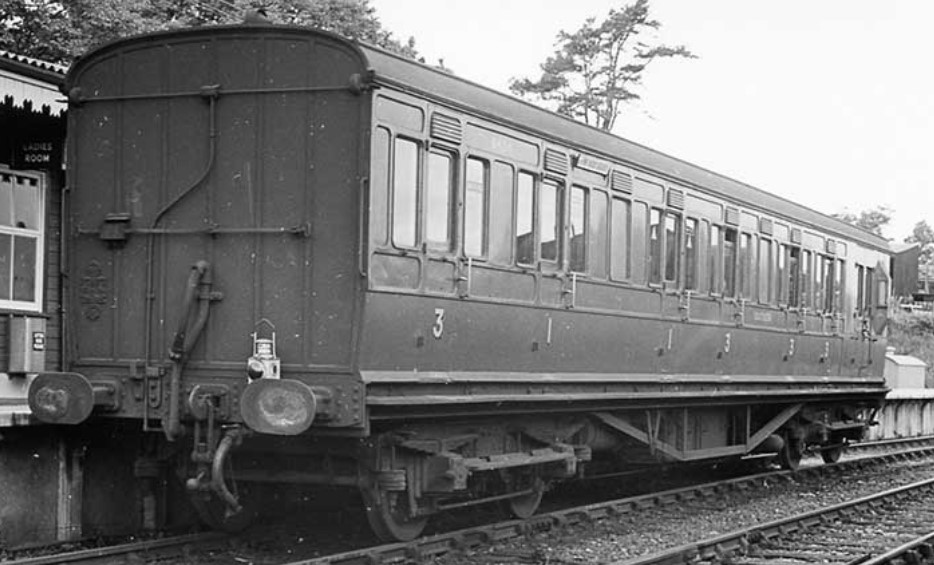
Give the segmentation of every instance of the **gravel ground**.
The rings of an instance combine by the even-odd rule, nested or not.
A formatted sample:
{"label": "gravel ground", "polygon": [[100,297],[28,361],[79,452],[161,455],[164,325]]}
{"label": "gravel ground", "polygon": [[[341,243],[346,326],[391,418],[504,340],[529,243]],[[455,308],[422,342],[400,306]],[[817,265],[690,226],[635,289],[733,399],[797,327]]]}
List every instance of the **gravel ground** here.
{"label": "gravel ground", "polygon": [[744,492],[729,492],[715,499],[707,499],[677,507],[659,508],[562,530],[530,535],[526,538],[462,553],[450,554],[434,561],[435,565],[500,564],[601,564],[635,557],[737,530],[752,523],[766,522],[850,500],[931,477],[934,461],[917,461],[831,477],[799,478],[767,485]]}

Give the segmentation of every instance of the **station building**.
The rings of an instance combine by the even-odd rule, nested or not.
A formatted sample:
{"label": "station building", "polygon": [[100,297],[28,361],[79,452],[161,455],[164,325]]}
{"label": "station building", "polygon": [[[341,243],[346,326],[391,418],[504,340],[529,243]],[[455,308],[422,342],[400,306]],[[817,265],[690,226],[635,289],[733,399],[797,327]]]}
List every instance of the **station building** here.
{"label": "station building", "polygon": [[64,185],[63,154],[66,104],[59,88],[64,78],[65,67],[0,51],[0,375],[0,426],[5,427],[28,423],[28,410],[24,410],[25,396],[30,374],[38,371],[59,369],[61,361],[61,304],[59,280],[59,256],[61,195]]}
{"label": "station building", "polygon": [[46,426],[39,426],[31,420],[25,396],[33,373],[44,370],[61,370],[61,333],[60,258],[61,204],[65,181],[63,154],[66,104],[59,88],[63,81],[66,67],[0,51],[0,548],[30,542],[66,539],[72,536],[71,500],[73,475],[71,462],[73,451],[66,440]]}

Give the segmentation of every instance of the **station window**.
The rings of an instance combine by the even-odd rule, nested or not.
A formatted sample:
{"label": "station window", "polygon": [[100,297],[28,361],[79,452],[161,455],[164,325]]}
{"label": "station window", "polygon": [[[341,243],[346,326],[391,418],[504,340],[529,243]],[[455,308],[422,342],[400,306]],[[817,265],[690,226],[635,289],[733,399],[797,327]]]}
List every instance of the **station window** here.
{"label": "station window", "polygon": [[590,199],[591,203],[589,223],[590,227],[590,273],[597,278],[605,279],[607,275],[607,260],[606,253],[608,237],[608,198],[605,192],[597,190],[592,190]]}
{"label": "station window", "polygon": [[418,144],[407,139],[397,138],[395,144],[393,175],[392,220],[392,233],[393,243],[398,246],[411,247],[416,246],[417,188],[419,159]]}
{"label": "station window", "polygon": [[426,241],[432,248],[449,250],[451,246],[451,222],[453,175],[453,156],[446,152],[432,151],[428,158],[428,169],[425,195],[426,231]]}
{"label": "station window", "polygon": [[697,275],[698,263],[698,220],[694,218],[686,218],[685,223],[685,281],[684,288],[687,290],[697,290],[697,285],[698,279]]}
{"label": "station window", "polygon": [[736,295],[736,267],[737,245],[737,230],[730,228],[724,229],[723,244],[723,295],[731,297]]}
{"label": "station window", "polygon": [[611,262],[611,277],[615,280],[627,280],[630,276],[630,241],[631,205],[629,201],[619,198],[613,198],[612,209],[610,254]]}
{"label": "station window", "polygon": [[541,183],[540,194],[540,211],[539,222],[540,244],[540,258],[544,261],[556,262],[558,258],[560,239],[560,217],[558,212],[561,208],[561,193],[560,186],[556,181],[546,180]]}
{"label": "station window", "polygon": [[470,257],[485,257],[485,231],[487,211],[486,205],[489,183],[488,162],[471,157],[467,159],[466,165],[464,235],[464,253]]}
{"label": "station window", "polygon": [[720,226],[711,224],[710,229],[710,235],[708,257],[708,270],[710,281],[710,292],[718,294],[722,292],[721,284],[722,272],[722,230]]}
{"label": "station window", "polygon": [[0,177],[0,308],[34,311],[41,311],[43,222],[44,212],[44,189],[38,179],[3,173]]}
{"label": "station window", "polygon": [[488,247],[489,259],[497,264],[506,265],[512,262],[513,228],[514,170],[511,165],[501,162],[495,162],[492,169],[489,197],[490,204],[487,209],[489,217]]}
{"label": "station window", "polygon": [[535,258],[535,246],[533,229],[534,191],[534,176],[525,172],[518,173],[516,213],[516,263],[528,265],[534,264]]}
{"label": "station window", "polygon": [[586,272],[586,243],[587,239],[586,218],[587,194],[584,188],[576,186],[571,188],[570,199],[570,214],[569,269],[574,272]]}

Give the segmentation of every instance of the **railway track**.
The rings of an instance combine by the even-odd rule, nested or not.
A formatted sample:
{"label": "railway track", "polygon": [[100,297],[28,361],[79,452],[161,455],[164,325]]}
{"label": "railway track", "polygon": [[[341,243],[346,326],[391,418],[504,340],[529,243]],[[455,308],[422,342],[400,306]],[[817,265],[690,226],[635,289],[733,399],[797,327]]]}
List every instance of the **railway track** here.
{"label": "railway track", "polygon": [[778,482],[809,475],[837,474],[851,470],[934,455],[934,437],[869,442],[854,445],[854,453],[883,450],[883,454],[848,459],[835,464],[803,467],[796,472],[774,471],[733,479],[593,504],[536,515],[526,520],[513,520],[445,533],[405,543],[387,544],[344,553],[291,562],[287,565],[358,565],[424,562],[452,552],[473,549],[486,545],[579,524],[587,524],[606,519],[616,518],[646,510],[691,502],[698,502],[715,498],[730,490],[742,491],[751,489],[764,482]]}
{"label": "railway track", "polygon": [[115,563],[142,563],[157,559],[169,563],[181,563],[195,550],[206,550],[213,546],[222,547],[229,536],[215,532],[204,532],[114,545],[24,558],[7,561],[0,561],[3,565],[57,565],[61,564],[82,565],[111,565]]}
{"label": "railway track", "polygon": [[[748,476],[581,506],[536,515],[526,520],[513,520],[463,529],[423,538],[407,543],[388,544],[292,562],[288,565],[349,565],[379,563],[400,563],[423,562],[455,551],[476,548],[502,541],[523,537],[535,532],[545,532],[563,527],[633,514],[645,510],[713,498],[726,492],[750,489],[765,482],[789,481],[792,474],[785,471],[772,471]],[[1,565],[46,565],[63,563],[84,565],[121,562],[120,557],[131,556],[129,562],[193,562],[191,555],[216,549],[223,551],[230,538],[226,535],[209,532],[90,549],[3,561]],[[934,455],[934,435],[916,438],[861,443],[850,446],[847,460],[833,465],[802,466],[795,476],[841,473],[849,470]],[[918,542],[916,551],[924,551],[924,542]]]}
{"label": "railway track", "polygon": [[670,565],[728,561],[734,565],[768,565],[795,562],[809,563],[875,565],[890,564],[921,564],[934,557],[934,479],[927,479],[913,484],[889,490],[866,497],[764,524],[758,524],[720,536],[643,557],[618,562],[612,565]]}

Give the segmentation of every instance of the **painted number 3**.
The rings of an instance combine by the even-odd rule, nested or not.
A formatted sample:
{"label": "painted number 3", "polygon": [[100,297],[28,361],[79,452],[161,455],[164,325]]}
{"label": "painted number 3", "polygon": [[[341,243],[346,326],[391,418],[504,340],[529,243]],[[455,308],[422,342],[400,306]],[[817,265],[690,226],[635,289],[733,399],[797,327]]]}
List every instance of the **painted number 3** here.
{"label": "painted number 3", "polygon": [[435,321],[432,330],[432,334],[435,339],[441,339],[444,329],[444,318],[445,312],[443,308],[435,308],[434,313],[435,317]]}

